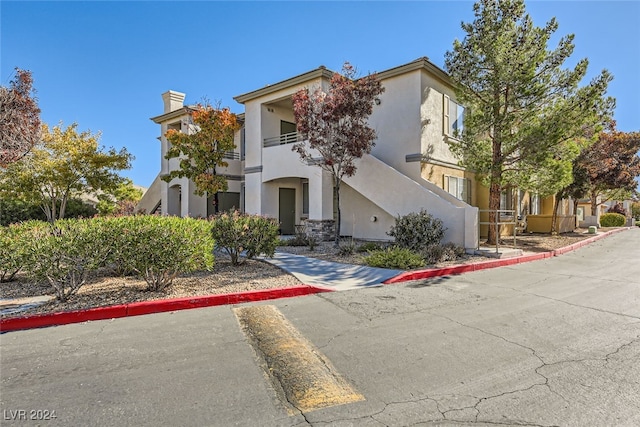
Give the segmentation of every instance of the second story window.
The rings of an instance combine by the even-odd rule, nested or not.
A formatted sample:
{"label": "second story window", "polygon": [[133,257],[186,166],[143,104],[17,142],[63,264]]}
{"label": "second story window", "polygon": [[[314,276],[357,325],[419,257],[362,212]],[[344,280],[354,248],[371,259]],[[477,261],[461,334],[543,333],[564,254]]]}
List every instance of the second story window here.
{"label": "second story window", "polygon": [[446,135],[456,138],[462,134],[464,126],[464,120],[465,108],[460,104],[453,100],[448,96],[444,94],[443,109],[443,130]]}

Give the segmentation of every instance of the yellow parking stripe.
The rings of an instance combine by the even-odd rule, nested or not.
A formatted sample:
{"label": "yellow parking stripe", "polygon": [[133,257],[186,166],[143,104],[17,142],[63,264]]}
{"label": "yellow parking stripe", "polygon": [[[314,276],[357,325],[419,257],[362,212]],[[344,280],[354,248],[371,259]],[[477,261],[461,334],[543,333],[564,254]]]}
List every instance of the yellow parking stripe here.
{"label": "yellow parking stripe", "polygon": [[288,403],[303,412],[364,400],[364,396],[358,393],[335,369],[331,362],[290,323],[275,306],[263,305],[233,309],[245,334],[256,351],[266,364],[266,371],[270,378],[278,383],[284,393]]}

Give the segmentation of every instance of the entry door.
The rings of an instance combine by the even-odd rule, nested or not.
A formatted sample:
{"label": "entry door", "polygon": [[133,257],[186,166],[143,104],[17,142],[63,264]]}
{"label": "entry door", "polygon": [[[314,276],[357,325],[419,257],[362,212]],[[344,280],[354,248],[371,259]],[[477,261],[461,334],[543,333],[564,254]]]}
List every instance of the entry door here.
{"label": "entry door", "polygon": [[295,189],[287,188],[279,188],[279,217],[281,230],[281,234],[286,235],[291,235],[295,234]]}

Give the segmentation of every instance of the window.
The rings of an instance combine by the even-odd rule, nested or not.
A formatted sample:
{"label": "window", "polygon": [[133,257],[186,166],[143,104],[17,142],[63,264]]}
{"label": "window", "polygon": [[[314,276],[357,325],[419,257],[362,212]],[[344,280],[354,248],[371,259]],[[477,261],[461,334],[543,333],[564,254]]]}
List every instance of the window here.
{"label": "window", "polygon": [[454,101],[448,96],[444,94],[443,113],[443,130],[446,135],[453,137],[457,137],[462,134],[464,125],[464,118],[465,108],[461,105]]}
{"label": "window", "polygon": [[[501,192],[500,197],[500,211],[507,211],[514,210],[513,191],[511,188],[509,188]],[[500,212],[500,216],[512,216],[512,212]]]}
{"label": "window", "polygon": [[280,126],[280,134],[283,135],[291,133],[295,133],[297,131],[296,124],[291,122],[283,121],[281,119]]}
{"label": "window", "polygon": [[471,205],[471,184],[469,179],[465,178],[450,176],[445,176],[445,190],[451,194],[455,197]]}
{"label": "window", "polygon": [[540,194],[534,193],[530,195],[530,210],[532,215],[539,215],[541,212],[541,201],[539,195]]}
{"label": "window", "polygon": [[307,181],[303,181],[302,184],[302,188],[303,206],[302,213],[304,216],[308,216],[309,212],[309,182]]}

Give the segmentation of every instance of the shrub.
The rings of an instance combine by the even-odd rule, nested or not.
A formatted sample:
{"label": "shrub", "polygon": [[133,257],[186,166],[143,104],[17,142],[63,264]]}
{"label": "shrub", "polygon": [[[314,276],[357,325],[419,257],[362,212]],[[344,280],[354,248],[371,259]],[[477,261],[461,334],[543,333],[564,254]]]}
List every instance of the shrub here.
{"label": "shrub", "polygon": [[423,267],[425,262],[422,256],[406,248],[395,247],[391,247],[384,250],[371,251],[370,254],[364,258],[364,262],[368,265],[374,267],[396,269],[403,269],[403,270]]}
{"label": "shrub", "polygon": [[74,294],[86,283],[89,273],[99,268],[104,263],[110,248],[102,243],[104,229],[92,223],[91,219],[66,219],[57,221],[52,225],[43,222],[39,223],[32,223],[32,236],[26,248],[27,254],[25,268],[32,277],[46,279],[54,289],[56,297],[59,301],[65,301]]}
{"label": "shrub", "polygon": [[285,245],[295,247],[307,246],[308,244],[308,240],[306,236],[302,234],[297,234],[296,236],[292,238],[285,241]]}
{"label": "shrub", "polygon": [[242,214],[237,211],[220,213],[213,218],[211,232],[216,242],[216,246],[223,249],[229,254],[233,265],[238,265],[244,263],[240,259],[241,252],[245,252],[246,258],[250,259],[261,254],[272,257],[279,242],[278,235],[279,224],[273,219],[268,218],[256,215]]}
{"label": "shrub", "polygon": [[342,256],[346,256],[353,255],[356,251],[356,247],[357,247],[356,243],[351,240],[348,243],[340,244],[338,248],[338,254]]}
{"label": "shrub", "polygon": [[450,242],[443,245],[444,252],[442,257],[441,257],[440,261],[453,261],[458,259],[462,257],[466,254],[464,247],[458,246]]}
{"label": "shrub", "polygon": [[316,237],[312,235],[308,235],[306,238],[308,246],[310,251],[314,251],[317,246],[319,242],[317,238],[318,237]]}
{"label": "shrub", "polygon": [[23,222],[25,223],[14,224],[4,227],[0,227],[0,282],[8,282],[13,280],[15,276],[23,267],[27,261],[27,253],[28,243],[32,240],[31,229],[36,222]]}
{"label": "shrub", "polygon": [[439,262],[443,258],[445,251],[444,247],[438,244],[432,244],[420,251],[420,253],[424,259],[427,264],[435,264]]}
{"label": "shrub", "polygon": [[362,253],[375,251],[381,249],[381,247],[378,243],[374,242],[366,242],[362,244],[357,248],[357,252]]}
{"label": "shrub", "polygon": [[172,217],[148,216],[131,216],[102,219],[110,229],[118,229],[118,235],[110,245],[115,248],[109,255],[111,261],[124,271],[133,271],[146,280],[148,291],[161,291],[170,286],[177,275],[202,270],[210,270],[214,263],[214,241],[211,235],[209,221],[200,219]]}
{"label": "shrub", "polygon": [[631,207],[631,212],[632,216],[635,220],[640,222],[640,202],[634,202]]}
{"label": "shrub", "polygon": [[626,222],[626,218],[624,215],[617,213],[606,213],[600,216],[600,225],[603,227],[619,227],[624,226]]}
{"label": "shrub", "polygon": [[396,245],[402,248],[410,249],[415,252],[419,252],[425,249],[430,245],[439,244],[444,235],[445,229],[441,220],[433,217],[422,209],[419,213],[411,213],[404,216],[398,216],[395,220],[395,224],[387,234],[395,238]]}

